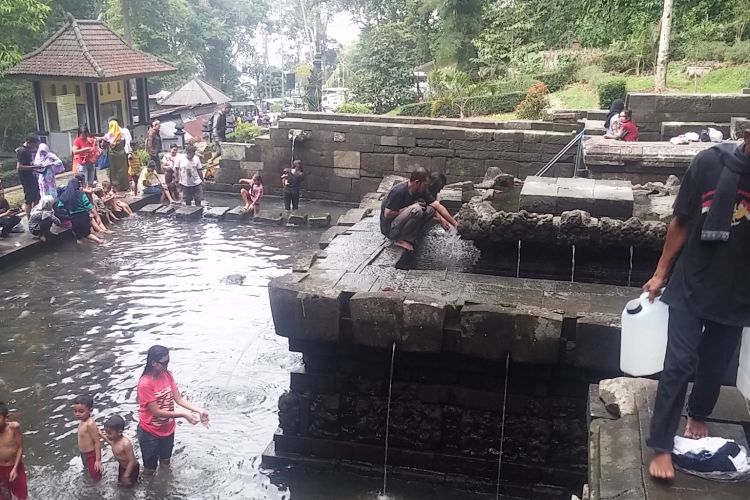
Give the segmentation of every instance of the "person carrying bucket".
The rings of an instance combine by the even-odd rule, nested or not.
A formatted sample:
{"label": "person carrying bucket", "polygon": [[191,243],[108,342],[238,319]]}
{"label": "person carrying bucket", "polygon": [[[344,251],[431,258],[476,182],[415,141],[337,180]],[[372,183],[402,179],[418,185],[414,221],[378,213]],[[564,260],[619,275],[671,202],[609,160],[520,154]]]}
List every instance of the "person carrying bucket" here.
{"label": "person carrying bucket", "polygon": [[671,480],[675,474],[671,456],[684,404],[688,382],[695,373],[694,385],[687,404],[688,418],[684,433],[685,437],[699,439],[708,436],[707,418],[712,412],[717,401],[725,372],[735,352],[744,326],[750,326],[750,153],[750,130],[745,130],[743,144],[725,143],[716,145],[697,154],[686,173],[674,205],[674,217],[668,229],[665,244],[654,275],[643,287],[652,302],[670,277],[660,300],[669,306],[668,337],[664,368],[659,379],[648,443],[655,453],[648,469],[653,478]]}

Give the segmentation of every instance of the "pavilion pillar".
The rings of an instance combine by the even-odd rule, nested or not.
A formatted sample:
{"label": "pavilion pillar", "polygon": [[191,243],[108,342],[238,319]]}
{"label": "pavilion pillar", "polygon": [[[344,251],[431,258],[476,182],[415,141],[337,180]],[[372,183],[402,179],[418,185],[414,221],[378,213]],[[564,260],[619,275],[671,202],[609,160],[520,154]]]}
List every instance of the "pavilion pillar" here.
{"label": "pavilion pillar", "polygon": [[95,83],[85,83],[88,120],[88,127],[91,134],[96,134],[101,132],[100,128],[99,109],[99,102],[98,85]]}
{"label": "pavilion pillar", "polygon": [[124,126],[132,129],[134,124],[132,108],[132,97],[131,80],[126,80],[123,82],[124,88],[125,98],[126,104],[124,112],[125,113],[124,120],[125,121]]}
{"label": "pavilion pillar", "polygon": [[36,80],[32,81],[32,85],[34,97],[37,127],[37,131],[41,132],[45,131],[44,109],[42,97],[41,86],[40,82]]}
{"label": "pavilion pillar", "polygon": [[139,124],[148,127],[150,123],[150,118],[148,86],[146,78],[136,78],[136,95],[138,111]]}

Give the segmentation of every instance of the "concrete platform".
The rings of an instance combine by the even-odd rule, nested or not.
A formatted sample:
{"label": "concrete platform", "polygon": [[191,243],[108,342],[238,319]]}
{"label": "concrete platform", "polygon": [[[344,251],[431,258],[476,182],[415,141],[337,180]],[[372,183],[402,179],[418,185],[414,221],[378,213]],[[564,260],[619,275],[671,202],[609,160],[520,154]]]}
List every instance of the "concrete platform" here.
{"label": "concrete platform", "polygon": [[[644,379],[620,378],[615,380],[617,398],[603,392],[608,381],[602,381],[599,386],[592,386],[590,397],[589,488],[590,500],[617,499],[692,500],[737,500],[750,498],[750,485],[746,483],[723,483],[705,480],[677,471],[675,480],[670,483],[652,480],[647,468],[654,453],[646,446],[657,381]],[[708,422],[711,435],[734,439],[747,449],[747,437],[744,429],[750,425],[750,412],[748,404],[734,387],[723,387],[715,412]],[[611,406],[617,406],[620,410],[619,418],[604,409],[601,395]],[[680,427],[680,433],[684,425],[684,417]]]}
{"label": "concrete platform", "polygon": [[141,214],[142,215],[155,215],[157,211],[161,209],[164,206],[160,204],[148,204],[138,209],[137,213]]}
{"label": "concrete platform", "polygon": [[244,206],[237,206],[232,208],[226,212],[224,218],[226,221],[239,222],[245,221],[251,219],[252,214],[246,210],[245,210]]}
{"label": "concrete platform", "polygon": [[154,212],[154,216],[155,215],[163,217],[168,217],[174,214],[177,208],[175,206],[171,205],[165,205],[167,206],[162,206]]}
{"label": "concrete platform", "polygon": [[205,218],[212,219],[223,220],[226,214],[230,209],[230,207],[212,207],[204,210],[203,217]]}

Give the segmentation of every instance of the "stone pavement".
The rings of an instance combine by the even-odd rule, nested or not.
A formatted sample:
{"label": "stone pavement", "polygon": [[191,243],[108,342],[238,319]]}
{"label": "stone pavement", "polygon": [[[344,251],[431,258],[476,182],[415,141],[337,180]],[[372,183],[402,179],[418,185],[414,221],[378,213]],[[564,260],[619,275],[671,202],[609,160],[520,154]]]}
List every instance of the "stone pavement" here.
{"label": "stone pavement", "polygon": [[[648,466],[653,454],[646,445],[657,382],[652,380],[621,377],[617,379],[605,380],[590,388],[589,479],[588,488],[589,496],[583,500],[603,500],[607,499],[630,500],[737,500],[750,498],[750,483],[722,483],[705,480],[677,471],[675,480],[670,483],[653,480],[648,473]],[[717,406],[709,421],[710,435],[732,438],[747,449],[747,438],[743,427],[750,427],[750,411],[748,403],[735,387],[723,387]]]}

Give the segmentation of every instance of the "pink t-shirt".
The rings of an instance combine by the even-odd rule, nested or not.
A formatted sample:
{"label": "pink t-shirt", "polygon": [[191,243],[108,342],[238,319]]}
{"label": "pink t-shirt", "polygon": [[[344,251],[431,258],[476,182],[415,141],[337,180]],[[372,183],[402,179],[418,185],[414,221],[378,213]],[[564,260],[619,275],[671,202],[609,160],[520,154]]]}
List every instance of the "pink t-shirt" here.
{"label": "pink t-shirt", "polygon": [[137,394],[139,405],[139,425],[147,432],[159,437],[167,437],[174,433],[176,424],[174,418],[155,417],[148,411],[147,406],[150,403],[155,401],[160,409],[166,411],[174,411],[175,406],[174,397],[178,389],[171,372],[168,371],[156,378],[150,375],[145,375],[140,378],[137,389]]}

